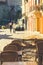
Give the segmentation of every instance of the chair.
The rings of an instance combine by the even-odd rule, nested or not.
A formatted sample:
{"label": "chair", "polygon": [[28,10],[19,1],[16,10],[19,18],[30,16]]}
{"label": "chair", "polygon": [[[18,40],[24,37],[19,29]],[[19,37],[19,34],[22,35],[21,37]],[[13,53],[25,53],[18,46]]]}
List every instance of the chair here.
{"label": "chair", "polygon": [[1,54],[1,60],[2,64],[4,62],[13,62],[18,61],[18,56],[17,52],[9,51],[3,51]]}
{"label": "chair", "polygon": [[3,51],[17,51],[18,50],[17,46],[13,45],[8,45],[4,47]]}
{"label": "chair", "polygon": [[43,40],[39,39],[40,40],[36,40],[35,44],[36,42],[37,51],[38,55],[37,53],[38,57],[38,65],[42,65],[43,53]]}

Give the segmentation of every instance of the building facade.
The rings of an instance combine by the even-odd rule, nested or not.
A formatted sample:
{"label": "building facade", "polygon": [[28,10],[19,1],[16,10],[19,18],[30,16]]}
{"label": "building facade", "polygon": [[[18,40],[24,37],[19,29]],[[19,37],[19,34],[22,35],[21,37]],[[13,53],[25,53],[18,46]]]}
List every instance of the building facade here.
{"label": "building facade", "polygon": [[38,26],[39,22],[37,22],[37,19],[36,19],[34,14],[33,14],[36,9],[36,6],[38,6],[42,5],[43,1],[43,0],[22,0],[25,1],[21,3],[23,3],[23,9],[22,7],[23,11],[22,9],[24,15],[25,12],[25,16],[29,17],[27,19],[27,30],[32,31],[38,31],[39,30]]}

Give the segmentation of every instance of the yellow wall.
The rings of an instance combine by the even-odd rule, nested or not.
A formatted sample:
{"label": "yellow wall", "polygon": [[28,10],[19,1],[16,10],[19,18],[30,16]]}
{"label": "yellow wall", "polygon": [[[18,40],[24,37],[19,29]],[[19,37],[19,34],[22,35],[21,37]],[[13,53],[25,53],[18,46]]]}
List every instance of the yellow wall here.
{"label": "yellow wall", "polygon": [[34,13],[36,17],[37,24],[36,29],[37,27],[37,31],[39,31],[42,35],[43,33],[43,18],[42,14],[38,11]]}
{"label": "yellow wall", "polygon": [[40,19],[40,33],[42,33],[43,35],[43,15]]}
{"label": "yellow wall", "polygon": [[42,4],[42,0],[40,0],[40,6]]}
{"label": "yellow wall", "polygon": [[37,27],[36,25],[37,31],[40,31],[40,21],[41,15],[40,11],[35,11],[34,13],[36,17],[37,23]]}

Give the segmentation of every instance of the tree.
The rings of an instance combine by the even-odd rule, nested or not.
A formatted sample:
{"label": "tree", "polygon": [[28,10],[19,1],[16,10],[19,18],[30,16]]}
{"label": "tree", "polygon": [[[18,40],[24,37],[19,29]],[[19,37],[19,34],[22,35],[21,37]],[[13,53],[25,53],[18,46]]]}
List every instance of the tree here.
{"label": "tree", "polygon": [[22,16],[21,10],[18,10],[16,13],[16,18],[17,20],[21,18]]}
{"label": "tree", "polygon": [[0,8],[1,8],[0,11],[3,11],[1,12],[0,13],[1,13],[0,18],[1,16],[0,21],[0,25],[4,25],[8,23],[8,17],[9,7],[8,6],[4,4],[5,5],[1,5]]}

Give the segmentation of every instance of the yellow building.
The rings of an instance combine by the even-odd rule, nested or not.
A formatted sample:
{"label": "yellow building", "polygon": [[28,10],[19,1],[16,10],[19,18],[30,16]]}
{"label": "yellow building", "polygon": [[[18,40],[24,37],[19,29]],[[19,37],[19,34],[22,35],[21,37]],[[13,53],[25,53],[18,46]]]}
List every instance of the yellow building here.
{"label": "yellow building", "polygon": [[40,19],[40,33],[43,34],[43,15]]}
{"label": "yellow building", "polygon": [[40,6],[43,2],[43,0],[40,0]]}
{"label": "yellow building", "polygon": [[[41,24],[40,19],[42,15],[41,15],[41,12],[39,10],[36,11],[34,7],[38,8],[36,6],[38,6],[39,7],[40,5],[42,5],[43,2],[43,0],[29,0],[26,3],[25,0],[23,0],[23,8],[22,8],[23,10],[22,11],[23,12],[23,15],[25,13],[25,16],[27,16],[28,18],[27,18],[27,30],[29,30],[30,31],[31,30],[31,31],[38,31],[39,32],[41,31],[40,29],[41,29],[41,25],[40,24]],[[33,18],[32,19],[30,13],[35,10],[34,14],[35,14],[36,17],[36,19],[34,18],[34,16],[32,16]],[[32,21],[32,22],[29,22]],[[32,23],[30,24],[30,23]],[[39,8],[40,9],[40,8]],[[30,17],[29,17],[30,16]],[[34,18],[34,19],[33,18]],[[34,21],[35,20],[35,21]]]}
{"label": "yellow building", "polygon": [[36,17],[37,23],[37,31],[40,31],[40,21],[41,15],[40,11],[35,11],[34,13]]}

